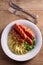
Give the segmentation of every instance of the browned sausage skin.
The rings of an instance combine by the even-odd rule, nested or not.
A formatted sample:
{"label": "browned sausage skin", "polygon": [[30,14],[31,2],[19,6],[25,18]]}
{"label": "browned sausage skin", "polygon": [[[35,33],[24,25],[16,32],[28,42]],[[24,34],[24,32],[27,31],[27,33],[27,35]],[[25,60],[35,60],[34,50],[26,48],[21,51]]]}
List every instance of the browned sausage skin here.
{"label": "browned sausage skin", "polygon": [[21,36],[17,33],[18,32],[14,30],[16,29],[12,29],[13,34],[13,38],[15,36],[19,42],[23,43],[24,41]]}
{"label": "browned sausage skin", "polygon": [[13,27],[21,36],[24,40],[25,38],[29,44],[33,44],[32,40],[27,36],[23,30],[19,25],[15,23]]}
{"label": "browned sausage skin", "polygon": [[24,31],[31,39],[35,38],[35,35],[28,29],[27,28],[27,27],[23,25],[19,25]]}

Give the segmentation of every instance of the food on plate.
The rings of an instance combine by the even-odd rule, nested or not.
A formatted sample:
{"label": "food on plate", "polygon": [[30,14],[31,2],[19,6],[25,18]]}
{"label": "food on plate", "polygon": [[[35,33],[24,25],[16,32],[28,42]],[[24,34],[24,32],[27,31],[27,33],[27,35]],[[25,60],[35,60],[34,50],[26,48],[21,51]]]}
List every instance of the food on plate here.
{"label": "food on plate", "polygon": [[18,41],[22,43],[24,41],[20,35],[13,29],[14,30],[12,30],[14,34],[13,37],[15,36],[18,40]]}
{"label": "food on plate", "polygon": [[23,30],[18,24],[14,24],[13,28],[17,30],[16,31],[22,36],[22,38],[27,40],[27,43],[28,41],[31,45],[33,43],[31,39],[27,36]]}
{"label": "food on plate", "polygon": [[23,25],[19,25],[24,31],[31,39],[35,37],[35,36],[32,32],[31,34],[31,30],[25,26]]}
{"label": "food on plate", "polygon": [[17,24],[15,23],[12,27],[12,28],[9,33],[8,36],[8,44],[9,48],[12,52],[16,54],[21,54],[19,55],[24,54],[30,51],[35,47],[36,41],[35,35],[32,30],[32,29],[25,26],[26,25]]}

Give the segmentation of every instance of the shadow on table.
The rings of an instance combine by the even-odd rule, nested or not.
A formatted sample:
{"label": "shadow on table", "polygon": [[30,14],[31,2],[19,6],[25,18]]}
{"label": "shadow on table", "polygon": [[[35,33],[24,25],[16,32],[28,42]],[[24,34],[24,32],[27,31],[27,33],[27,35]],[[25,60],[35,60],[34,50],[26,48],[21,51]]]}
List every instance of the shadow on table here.
{"label": "shadow on table", "polygon": [[[21,62],[15,61],[6,56],[1,47],[1,39],[0,42],[0,60],[3,60],[6,64],[7,65],[7,64],[14,65],[27,65],[28,62],[30,62],[30,59],[29,61]],[[1,38],[1,33],[0,35],[0,40]]]}

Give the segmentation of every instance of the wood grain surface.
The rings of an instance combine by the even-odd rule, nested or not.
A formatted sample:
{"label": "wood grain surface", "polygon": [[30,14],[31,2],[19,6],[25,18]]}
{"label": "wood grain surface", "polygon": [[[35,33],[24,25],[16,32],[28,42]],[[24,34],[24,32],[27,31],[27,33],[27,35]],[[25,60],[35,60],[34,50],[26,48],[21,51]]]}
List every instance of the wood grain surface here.
{"label": "wood grain surface", "polygon": [[[10,0],[0,0],[0,65],[43,65],[43,44],[42,44],[42,47],[40,51],[37,55],[37,56],[29,61],[26,61],[26,62],[17,62],[17,61],[12,60],[6,56],[1,47],[1,34],[2,34],[3,29],[6,27],[6,25],[15,20],[22,19],[22,18],[14,15],[13,14],[9,13],[7,9],[9,8],[9,2],[10,2]],[[26,10],[31,12],[31,13],[34,13],[37,14],[39,17],[37,20],[38,21],[37,26],[38,26],[42,34],[42,37],[43,37],[43,0],[16,0],[16,2],[14,2]],[[42,42],[43,43],[43,42]]]}

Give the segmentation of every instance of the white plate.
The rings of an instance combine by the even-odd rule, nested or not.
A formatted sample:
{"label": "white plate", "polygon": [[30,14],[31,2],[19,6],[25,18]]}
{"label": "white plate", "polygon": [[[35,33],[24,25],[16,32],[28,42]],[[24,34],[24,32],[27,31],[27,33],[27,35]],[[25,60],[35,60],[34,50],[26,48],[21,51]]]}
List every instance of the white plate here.
{"label": "white plate", "polygon": [[[36,56],[39,51],[40,51],[42,44],[42,38],[41,33],[38,27],[34,24],[26,20],[18,20],[14,21],[11,23],[7,25],[2,34],[1,39],[1,45],[3,50],[8,57],[14,60],[19,61],[26,61],[31,59]],[[12,53],[8,47],[7,43],[8,39],[8,34],[10,30],[15,23],[21,24],[25,24],[24,25],[31,28],[34,32],[36,36],[37,42],[35,48],[31,51],[23,55],[17,55]]]}

